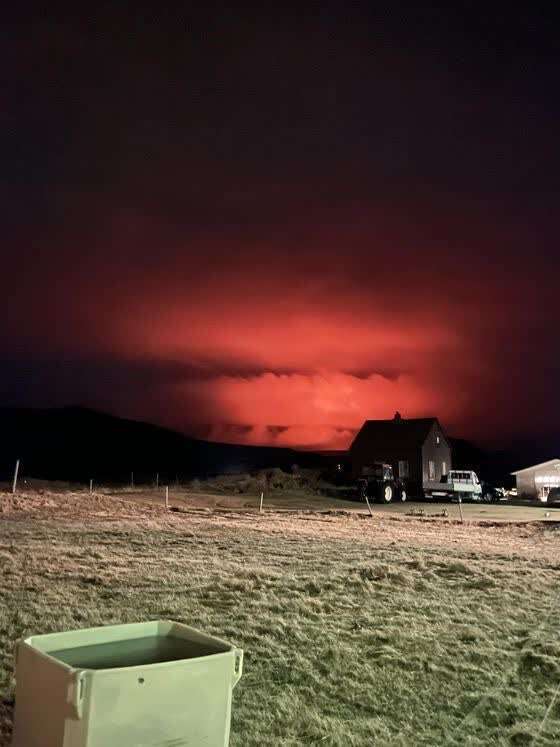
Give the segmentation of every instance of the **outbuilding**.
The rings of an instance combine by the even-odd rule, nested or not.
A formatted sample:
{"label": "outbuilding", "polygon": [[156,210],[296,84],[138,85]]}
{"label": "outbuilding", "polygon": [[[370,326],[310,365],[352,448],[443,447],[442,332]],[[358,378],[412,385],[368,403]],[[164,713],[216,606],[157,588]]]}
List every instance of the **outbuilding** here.
{"label": "outbuilding", "polygon": [[353,476],[360,476],[364,467],[370,466],[375,462],[383,462],[392,465],[395,476],[404,479],[407,483],[410,495],[422,495],[423,484],[429,481],[440,481],[451,468],[451,449],[445,434],[437,418],[405,419],[398,412],[392,420],[367,420],[356,436],[350,448],[350,453]]}
{"label": "outbuilding", "polygon": [[560,459],[556,458],[542,463],[519,470],[511,473],[516,479],[517,494],[520,497],[546,502],[551,488],[560,487]]}

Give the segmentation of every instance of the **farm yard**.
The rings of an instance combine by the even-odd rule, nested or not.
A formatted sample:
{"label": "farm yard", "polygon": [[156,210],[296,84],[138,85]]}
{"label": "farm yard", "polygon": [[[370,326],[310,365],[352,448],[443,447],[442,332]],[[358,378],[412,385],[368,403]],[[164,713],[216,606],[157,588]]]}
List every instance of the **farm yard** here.
{"label": "farm yard", "polygon": [[9,745],[13,707],[13,647],[19,637],[51,631],[160,618],[175,619],[219,636],[245,649],[244,674],[234,693],[231,745],[551,745],[560,743],[560,526],[560,511],[500,506],[464,506],[466,522],[457,522],[457,506],[448,506],[445,518],[439,506],[424,506],[425,515],[410,516],[411,506],[375,507],[372,519],[362,505],[322,498],[272,497],[259,515],[254,497],[171,492],[168,512],[156,491],[135,491],[114,495],[43,491],[0,496],[0,746]]}

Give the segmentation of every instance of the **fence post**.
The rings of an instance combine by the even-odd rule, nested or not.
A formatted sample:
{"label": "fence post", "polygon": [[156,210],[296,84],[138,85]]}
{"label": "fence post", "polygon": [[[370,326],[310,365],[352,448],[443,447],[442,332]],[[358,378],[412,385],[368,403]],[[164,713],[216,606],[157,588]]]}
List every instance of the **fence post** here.
{"label": "fence post", "polygon": [[261,491],[260,496],[260,502],[259,509],[259,513],[263,514],[263,503],[264,493],[265,492]]}
{"label": "fence post", "polygon": [[165,491],[165,503],[166,509],[169,509],[169,488],[170,487],[166,486]]}
{"label": "fence post", "polygon": [[93,490],[93,481],[94,480],[90,479],[89,484],[89,493],[92,494]]}
{"label": "fence post", "polygon": [[20,461],[19,458],[16,462],[14,473],[13,483],[12,488],[12,494],[15,494],[17,489],[17,484]]}

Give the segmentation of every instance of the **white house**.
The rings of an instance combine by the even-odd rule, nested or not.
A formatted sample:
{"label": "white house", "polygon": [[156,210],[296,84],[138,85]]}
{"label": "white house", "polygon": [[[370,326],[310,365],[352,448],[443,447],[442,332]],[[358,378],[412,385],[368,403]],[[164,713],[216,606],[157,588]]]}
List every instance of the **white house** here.
{"label": "white house", "polygon": [[554,487],[560,487],[560,459],[556,458],[539,464],[510,473],[516,477],[517,492],[519,496],[530,498],[546,502],[550,489]]}

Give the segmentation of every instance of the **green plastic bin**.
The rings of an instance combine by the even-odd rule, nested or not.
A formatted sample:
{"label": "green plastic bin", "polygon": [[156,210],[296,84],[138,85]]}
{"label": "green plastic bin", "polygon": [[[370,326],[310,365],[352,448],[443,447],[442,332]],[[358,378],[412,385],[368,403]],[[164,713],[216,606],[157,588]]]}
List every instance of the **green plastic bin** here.
{"label": "green plastic bin", "polygon": [[242,674],[243,651],[219,639],[208,636],[182,624],[169,621],[102,627],[29,637],[18,643],[16,654],[16,699],[13,747],[227,747],[229,739],[232,692]]}

